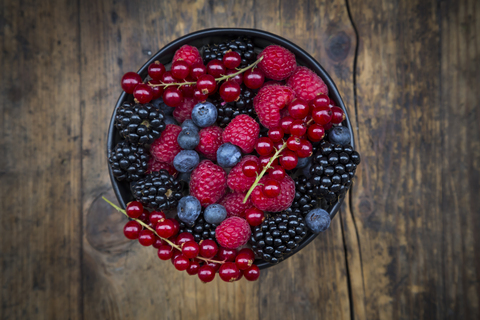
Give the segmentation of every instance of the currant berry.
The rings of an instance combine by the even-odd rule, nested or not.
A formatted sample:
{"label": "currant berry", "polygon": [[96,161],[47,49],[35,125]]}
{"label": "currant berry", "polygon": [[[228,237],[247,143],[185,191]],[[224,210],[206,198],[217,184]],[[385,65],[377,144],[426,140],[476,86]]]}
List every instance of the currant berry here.
{"label": "currant berry", "polygon": [[333,106],[331,109],[332,113],[332,117],[331,122],[334,124],[339,124],[343,121],[345,120],[345,115],[342,109],[336,106]]}
{"label": "currant berry", "polygon": [[271,154],[274,149],[273,148],[273,143],[271,139],[267,137],[262,137],[258,139],[257,140],[255,148],[258,154],[264,156]]}
{"label": "currant berry", "polygon": [[223,58],[223,63],[226,68],[230,69],[234,69],[240,66],[241,62],[241,57],[237,52],[233,51],[230,51],[226,53]]}
{"label": "currant berry", "polygon": [[296,152],[299,158],[305,158],[311,156],[313,152],[313,147],[311,143],[306,139],[301,139],[300,142],[300,147]]}
{"label": "currant berry", "polygon": [[205,258],[210,259],[214,257],[217,253],[218,251],[218,247],[216,243],[212,240],[207,239],[200,242],[200,255]]}
{"label": "currant berry", "polygon": [[290,127],[290,134],[294,135],[299,137],[304,135],[306,133],[307,129],[307,127],[303,120],[296,120],[294,121],[293,121]]}
{"label": "currant berry", "polygon": [[251,267],[253,264],[255,258],[255,254],[252,250],[248,248],[243,248],[245,249],[241,249],[236,258],[235,261],[236,266],[241,270],[245,270]]}
{"label": "currant berry", "polygon": [[200,76],[197,81],[197,87],[201,92],[202,94],[207,95],[214,93],[217,85],[215,79],[212,75],[208,74],[207,74]]}
{"label": "currant berry", "polygon": [[231,262],[235,261],[235,256],[236,258],[237,253],[235,249],[230,249],[222,247],[220,247],[218,253],[218,257],[219,261],[227,261]]}
{"label": "currant berry", "polygon": [[133,92],[134,98],[138,100],[139,103],[144,104],[149,102],[152,100],[153,94],[151,87],[146,84],[141,83],[136,86]]}
{"label": "currant berry", "polygon": [[175,249],[172,250],[172,255],[171,260],[172,264],[174,264],[174,260],[179,256],[181,255],[181,252]]}
{"label": "currant berry", "polygon": [[331,102],[331,101],[328,96],[324,94],[319,94],[321,95],[317,95],[311,102],[311,103],[314,108],[321,107],[328,107]]}
{"label": "currant berry", "polygon": [[133,94],[134,91],[137,85],[141,84],[142,82],[141,76],[134,72],[126,72],[122,77],[121,82],[121,86],[124,91],[129,94]]}
{"label": "currant berry", "polygon": [[232,102],[238,99],[240,95],[241,91],[240,85],[238,83],[230,81],[225,81],[221,86],[219,90],[219,93],[223,100],[228,103],[228,102]]}
{"label": "currant berry", "polygon": [[173,256],[174,251],[172,247],[168,245],[162,244],[158,249],[158,256],[160,259],[165,261],[171,259]]}
{"label": "currant berry", "polygon": [[158,61],[156,61],[149,65],[148,70],[148,74],[152,79],[156,80],[160,80],[163,73],[165,73],[166,70],[163,64]]}
{"label": "currant berry", "polygon": [[181,254],[174,259],[173,263],[176,269],[180,271],[185,271],[190,265],[190,261],[188,258]]}
{"label": "currant berry", "polygon": [[317,142],[323,139],[325,135],[325,131],[323,127],[322,126],[315,123],[315,124],[310,125],[307,132],[308,138],[313,142]]}
{"label": "currant berry", "polygon": [[[272,159],[273,154],[266,156],[261,156],[259,157],[260,165],[263,167],[267,166],[267,165],[270,161],[271,157]],[[278,165],[278,158],[271,163],[272,167],[274,165]]]}
{"label": "currant berry", "polygon": [[180,230],[180,226],[179,222],[175,219],[170,218],[169,220],[173,223],[174,229],[174,235],[178,234],[179,230]]}
{"label": "currant berry", "polygon": [[258,163],[253,160],[248,160],[243,164],[242,169],[243,173],[248,177],[256,177],[259,170],[260,169]]}
{"label": "currant berry", "polygon": [[290,150],[285,150],[283,154],[280,158],[280,162],[284,169],[287,170],[291,170],[295,168],[298,162],[298,157],[296,153]]}
{"label": "currant berry", "polygon": [[[195,85],[191,84],[181,85],[180,90],[182,91],[183,95],[183,97],[193,98],[194,96]],[[183,81],[180,82],[193,82],[195,81],[191,78],[188,77]]]}
{"label": "currant berry", "polygon": [[309,108],[308,103],[301,99],[296,99],[290,103],[288,107],[289,113],[294,119],[304,119],[309,113]]}
{"label": "currant berry", "polygon": [[251,89],[257,89],[261,87],[264,83],[265,79],[264,73],[259,69],[257,68],[253,68],[255,69],[250,69],[244,72],[244,82],[247,87]]}
{"label": "currant berry", "polygon": [[260,269],[256,265],[252,265],[251,267],[243,272],[244,277],[249,281],[256,281],[259,277],[260,273]]}
{"label": "currant berry", "polygon": [[285,142],[282,138],[282,140],[273,143],[275,151],[276,150],[280,150],[282,148],[285,143]]}
{"label": "currant berry", "polygon": [[173,63],[171,67],[171,72],[173,77],[180,80],[184,79],[189,75],[190,71],[190,67],[188,63],[186,61],[182,60],[178,60],[174,62]]}
{"label": "currant berry", "polygon": [[156,86],[162,83],[158,80],[150,80],[149,83],[149,85],[152,91],[152,100],[155,100],[161,97],[164,91],[163,87],[161,86]]}
{"label": "currant berry", "polygon": [[332,117],[332,112],[329,106],[323,106],[321,107],[316,107],[312,112],[312,117],[315,122],[320,125],[325,125],[331,121]]}
{"label": "currant berry", "polygon": [[273,128],[268,131],[268,136],[273,142],[277,142],[282,140],[284,136],[284,132],[282,128]]}
{"label": "currant berry", "polygon": [[234,262],[227,262],[223,264],[222,265],[219,270],[219,275],[222,280],[226,282],[231,282],[236,281],[239,276],[240,272],[240,271]]}
{"label": "currant berry", "polygon": [[290,134],[290,127],[294,120],[292,117],[288,116],[281,119],[281,127],[284,133],[286,134]]}
{"label": "currant berry", "polygon": [[165,84],[176,83],[177,81],[173,76],[171,72],[172,71],[167,71],[162,74],[160,81]]}
{"label": "currant berry", "polygon": [[212,60],[207,64],[207,73],[211,75],[215,78],[221,77],[221,76],[226,74],[226,69],[224,65],[220,60],[216,59]]}
{"label": "currant berry", "polygon": [[214,270],[216,272],[218,271],[221,265],[217,263],[215,263],[211,261],[207,261],[206,264],[207,265],[211,266]]}
{"label": "currant berry", "polygon": [[245,213],[245,217],[250,226],[259,226],[265,219],[265,215],[263,211],[257,208],[253,207],[251,208],[246,210]]}
{"label": "currant berry", "polygon": [[198,256],[200,250],[200,246],[194,241],[188,241],[182,245],[182,252],[184,256],[190,259]]}
{"label": "currant berry", "polygon": [[161,239],[157,237],[155,237],[155,240],[153,244],[152,243],[152,247],[157,248],[155,249],[159,249],[161,245],[164,245],[165,244],[162,239]]}
{"label": "currant berry", "polygon": [[204,94],[196,85],[194,88],[194,97],[197,101],[202,102],[204,101],[208,98],[208,94]]}
{"label": "currant berry", "polygon": [[183,95],[182,91],[175,87],[169,87],[165,89],[163,96],[164,103],[168,106],[173,107],[177,107],[183,100]]}
{"label": "currant berry", "polygon": [[141,245],[144,246],[148,246],[152,245],[155,241],[155,236],[153,232],[147,229],[145,229],[140,232],[138,240]]}
{"label": "currant berry", "polygon": [[150,212],[146,209],[144,208],[142,213],[138,218],[138,219],[147,224],[150,222],[149,219]]}
{"label": "currant berry", "polygon": [[155,225],[162,219],[166,219],[164,212],[154,211],[150,214],[149,218],[150,222]]}
{"label": "currant berry", "polygon": [[323,126],[324,130],[327,131],[331,129],[333,125],[332,122],[330,122],[324,125]]}
{"label": "currant berry", "polygon": [[282,181],[285,177],[286,176],[285,169],[282,167],[278,165],[277,165],[270,169],[269,170],[269,177],[278,181]]}
{"label": "currant berry", "polygon": [[[228,79],[228,81],[232,82],[236,82],[237,84],[242,85],[244,78],[242,73],[240,73]],[[237,72],[237,70],[227,69],[227,70],[226,74],[229,75],[233,74]]]}
{"label": "currant berry", "polygon": [[188,242],[194,242],[194,237],[191,233],[185,232],[183,232],[179,234],[176,239],[175,244],[181,247],[182,247],[182,245]]}
{"label": "currant berry", "polygon": [[158,235],[163,238],[167,238],[167,239],[174,235],[174,225],[171,220],[167,219],[165,219],[159,221],[156,226],[155,229]]}
{"label": "currant berry", "polygon": [[194,275],[198,274],[200,267],[200,263],[198,261],[192,260],[194,261],[191,261],[189,266],[186,271],[190,275]]}
{"label": "currant berry", "polygon": [[292,151],[297,151],[300,147],[300,138],[299,138],[295,136],[290,136],[287,141],[287,148]]}
{"label": "currant berry", "polygon": [[263,186],[263,193],[264,193],[266,197],[271,198],[277,197],[280,193],[281,192],[281,188],[280,184],[277,180],[271,179],[267,179]]}
{"label": "currant berry", "polygon": [[134,240],[138,238],[142,229],[142,227],[138,222],[134,221],[130,221],[126,223],[124,227],[124,234],[126,237],[127,238],[131,240]]}
{"label": "currant berry", "polygon": [[204,265],[200,267],[198,271],[198,276],[201,281],[207,283],[212,281],[215,277],[215,272],[214,268],[208,265]]}
{"label": "currant berry", "polygon": [[126,212],[128,216],[135,219],[139,217],[143,212],[144,210],[143,205],[139,202],[137,201],[133,201],[129,203],[128,204],[126,208]]}

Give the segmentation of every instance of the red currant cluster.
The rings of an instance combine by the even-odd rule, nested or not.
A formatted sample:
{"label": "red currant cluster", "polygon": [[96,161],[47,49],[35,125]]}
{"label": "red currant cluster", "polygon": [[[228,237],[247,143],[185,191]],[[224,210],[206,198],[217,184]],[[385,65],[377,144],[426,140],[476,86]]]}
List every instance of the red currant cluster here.
{"label": "red currant cluster", "polygon": [[[197,275],[202,282],[209,282],[213,280],[217,271],[222,280],[228,282],[238,281],[243,276],[249,281],[256,281],[260,274],[259,268],[253,264],[255,256],[252,250],[248,248],[241,249],[238,253],[235,249],[220,248],[214,240],[203,240],[197,243],[191,233],[183,232],[179,234],[180,226],[178,221],[174,219],[167,219],[164,213],[156,211],[150,212],[137,201],[128,203],[125,214],[133,220],[127,222],[124,228],[124,235],[131,240],[137,239],[142,246],[152,246],[158,250],[158,257],[162,260],[170,260],[178,271],[185,271],[190,275]],[[250,214],[250,220],[259,225],[263,220],[263,212],[257,209]]]}

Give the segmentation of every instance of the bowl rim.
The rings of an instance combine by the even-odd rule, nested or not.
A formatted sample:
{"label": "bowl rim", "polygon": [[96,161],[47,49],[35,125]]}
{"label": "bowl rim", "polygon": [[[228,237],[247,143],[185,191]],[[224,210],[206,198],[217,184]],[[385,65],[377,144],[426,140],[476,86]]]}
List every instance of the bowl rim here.
{"label": "bowl rim", "polygon": [[[337,87],[331,77],[320,64],[311,55],[294,43],[275,34],[262,30],[250,28],[209,28],[190,33],[175,40],[166,45],[150,58],[137,72],[143,79],[147,74],[149,65],[160,58],[164,54],[173,52],[180,47],[200,38],[204,38],[214,36],[228,36],[232,38],[240,35],[252,38],[260,38],[277,45],[283,46],[295,54],[297,61],[301,60],[303,65],[307,66],[320,76],[327,86],[329,90],[329,95],[344,112],[346,117],[344,121],[351,135],[351,146],[355,148],[353,131],[351,125],[348,113]],[[122,92],[119,97],[113,111],[108,130],[107,145],[107,159],[109,151],[114,149],[116,129],[114,125],[117,110],[121,105],[127,96],[126,92]],[[125,210],[126,204],[121,194],[119,187],[120,182],[116,180],[109,164],[107,162],[111,182],[117,199],[121,207]],[[280,262],[284,261],[292,256],[301,250],[316,238],[320,234],[315,234],[308,231],[306,237],[302,240],[297,248],[283,258]],[[346,197],[342,197],[329,211],[332,220],[335,216]],[[265,269],[276,265],[257,259],[254,263],[261,269]]]}

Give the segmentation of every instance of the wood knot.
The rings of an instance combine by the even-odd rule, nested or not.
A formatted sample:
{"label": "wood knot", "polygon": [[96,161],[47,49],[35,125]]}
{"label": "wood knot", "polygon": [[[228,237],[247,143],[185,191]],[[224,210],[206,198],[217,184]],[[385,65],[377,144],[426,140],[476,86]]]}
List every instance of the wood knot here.
{"label": "wood knot", "polygon": [[329,37],[327,41],[326,48],[327,53],[330,59],[336,62],[340,62],[347,58],[350,51],[351,45],[351,38],[343,31]]}

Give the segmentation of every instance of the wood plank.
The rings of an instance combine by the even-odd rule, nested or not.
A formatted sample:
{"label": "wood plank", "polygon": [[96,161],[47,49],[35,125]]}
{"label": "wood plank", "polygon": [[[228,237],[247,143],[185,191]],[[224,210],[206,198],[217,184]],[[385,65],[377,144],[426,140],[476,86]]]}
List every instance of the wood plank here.
{"label": "wood plank", "polygon": [[82,319],[82,304],[80,262],[81,248],[81,154],[81,138],[79,99],[79,52],[77,3],[51,0],[40,3],[33,1],[3,1],[0,7],[0,62],[2,73],[0,84],[2,98],[0,104],[0,154],[0,212],[0,271],[1,319]]}
{"label": "wood plank", "polygon": [[358,131],[357,139],[362,159],[358,179],[352,194],[352,209],[359,236],[360,251],[365,288],[367,319],[479,319],[478,279],[480,270],[478,254],[478,236],[475,231],[480,225],[478,216],[479,198],[479,179],[478,152],[479,130],[477,122],[480,115],[477,106],[480,100],[478,85],[479,75],[478,26],[480,15],[477,1],[448,1],[436,2],[414,1],[392,2],[351,0],[349,4],[360,38],[356,73]]}

